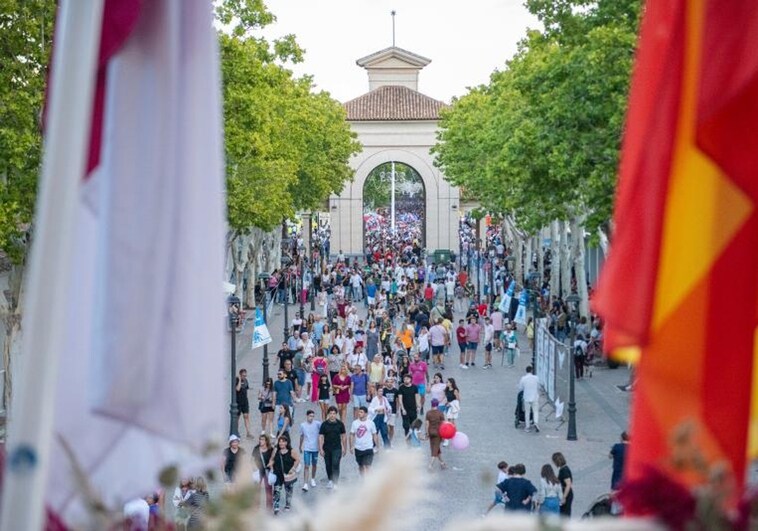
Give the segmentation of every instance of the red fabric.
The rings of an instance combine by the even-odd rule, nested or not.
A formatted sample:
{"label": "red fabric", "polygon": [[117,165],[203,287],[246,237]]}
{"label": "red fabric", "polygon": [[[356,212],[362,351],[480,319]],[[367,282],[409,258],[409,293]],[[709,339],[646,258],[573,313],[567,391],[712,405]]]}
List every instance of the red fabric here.
{"label": "red fabric", "polygon": [[652,1],[647,3],[641,29],[639,48],[633,77],[624,139],[614,217],[615,225],[610,255],[604,267],[593,302],[593,307],[606,321],[605,334],[606,348],[611,349],[621,346],[644,345],[647,341],[653,306],[664,212],[680,99],[684,44],[684,0],[674,2]]}
{"label": "red fabric", "polygon": [[697,144],[752,201],[755,210],[713,266],[709,279],[710,307],[714,309],[710,315],[706,349],[720,355],[706,357],[705,373],[709,375],[709,381],[703,390],[705,405],[725,400],[733,406],[729,416],[721,416],[712,408],[704,408],[705,421],[726,450],[735,471],[738,485],[744,481],[745,445],[751,398],[754,331],[758,325],[756,306],[758,299],[758,216],[755,209],[758,204],[758,141],[755,135],[758,116],[758,5],[752,0],[735,0],[728,2],[709,0],[706,9],[703,38],[702,73],[700,78],[696,136]]}
{"label": "red fabric", "polygon": [[141,8],[142,0],[105,0],[98,66],[91,122],[90,141],[86,174],[88,175],[98,166],[101,152],[103,118],[105,99],[106,75],[108,62],[126,41],[133,30],[138,20]]}

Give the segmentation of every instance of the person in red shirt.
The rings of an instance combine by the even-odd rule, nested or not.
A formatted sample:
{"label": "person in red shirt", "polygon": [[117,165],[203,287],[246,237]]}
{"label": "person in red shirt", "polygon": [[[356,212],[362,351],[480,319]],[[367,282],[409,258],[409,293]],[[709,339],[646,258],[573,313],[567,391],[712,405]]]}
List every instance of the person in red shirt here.
{"label": "person in red shirt", "polygon": [[461,270],[458,275],[458,282],[459,282],[461,286],[465,286],[468,280],[468,275],[466,271],[465,270]]}
{"label": "person in red shirt", "polygon": [[481,318],[487,317],[488,313],[488,306],[486,302],[482,302],[477,306],[477,310]]}
{"label": "person in red shirt", "polygon": [[460,363],[459,367],[463,369],[469,368],[465,363],[465,357],[467,345],[466,333],[466,329],[464,325],[464,320],[460,319],[458,323],[458,327],[456,329],[456,336],[457,342],[459,346],[460,352]]}
{"label": "person in red shirt", "polygon": [[424,298],[426,301],[430,301],[433,299],[434,295],[434,289],[431,285],[428,282],[424,291]]}

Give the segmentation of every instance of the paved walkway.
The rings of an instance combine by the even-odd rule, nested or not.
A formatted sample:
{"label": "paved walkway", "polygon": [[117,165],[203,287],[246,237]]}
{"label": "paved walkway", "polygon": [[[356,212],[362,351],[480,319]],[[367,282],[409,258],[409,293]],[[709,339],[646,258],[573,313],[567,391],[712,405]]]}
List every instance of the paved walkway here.
{"label": "paved walkway", "polygon": [[[540,417],[541,433],[527,433],[514,427],[514,412],[518,381],[531,360],[525,338],[520,336],[521,355],[514,368],[500,367],[500,353],[493,355],[493,370],[483,370],[481,346],[476,368],[465,370],[457,368],[457,345],[452,348],[456,356],[446,364],[445,377],[454,376],[461,390],[461,413],[457,427],[470,437],[470,448],[462,452],[443,447],[443,455],[449,466],[449,470],[433,472],[434,495],[431,510],[420,529],[438,530],[455,518],[480,517],[492,497],[497,462],[504,460],[510,464],[525,463],[527,470],[526,477],[537,485],[541,466],[549,462],[553,451],[563,452],[574,475],[575,495],[573,510],[575,517],[579,517],[596,497],[607,492],[610,484],[611,462],[607,453],[626,427],[629,414],[629,395],[615,387],[628,381],[628,370],[624,368],[614,369],[596,368],[593,378],[576,381],[578,441],[566,441],[567,424],[562,424],[554,418],[544,396]],[[251,350],[252,320],[238,339],[238,367],[247,369],[253,387],[256,391],[261,380],[262,349]],[[275,354],[281,344],[283,317],[283,306],[275,305],[269,320],[273,341],[269,346],[270,366],[272,378],[276,371]],[[306,495],[300,491],[301,479],[297,485],[294,503],[310,503],[326,492],[322,483]],[[353,457],[348,455],[343,461],[343,484],[359,480]],[[253,427],[259,432],[260,422],[256,407],[255,393],[251,390],[250,400]],[[298,405],[295,424],[302,422],[307,404]],[[323,463],[319,463],[318,480],[324,480]],[[420,453],[426,460],[429,447],[423,447]],[[402,429],[395,438],[396,443],[402,441]],[[290,319],[298,308],[290,306]],[[251,441],[243,439],[243,446],[250,447]],[[365,309],[360,305],[361,314],[365,316]]]}

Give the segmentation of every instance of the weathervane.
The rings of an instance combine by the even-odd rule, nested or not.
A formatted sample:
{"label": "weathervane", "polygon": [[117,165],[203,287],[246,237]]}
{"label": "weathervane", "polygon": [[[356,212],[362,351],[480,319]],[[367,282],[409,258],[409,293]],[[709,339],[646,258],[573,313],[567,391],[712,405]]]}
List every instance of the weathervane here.
{"label": "weathervane", "polygon": [[391,13],[392,19],[392,46],[395,47],[395,19],[396,11],[392,9]]}

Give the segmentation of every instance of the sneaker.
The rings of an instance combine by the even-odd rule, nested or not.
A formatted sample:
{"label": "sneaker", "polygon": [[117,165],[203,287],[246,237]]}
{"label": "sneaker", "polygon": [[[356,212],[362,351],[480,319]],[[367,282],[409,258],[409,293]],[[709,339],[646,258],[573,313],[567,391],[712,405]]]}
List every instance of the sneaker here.
{"label": "sneaker", "polygon": [[279,509],[274,509],[274,516],[277,516],[279,513]]}
{"label": "sneaker", "polygon": [[476,365],[473,361],[471,364],[471,367],[475,367]]}
{"label": "sneaker", "polygon": [[529,429],[528,427],[524,429],[525,434],[526,433],[530,433],[531,429],[530,431],[530,427]]}
{"label": "sneaker", "polygon": [[535,424],[534,427],[536,432],[539,433],[540,431],[540,430],[539,426]]}
{"label": "sneaker", "polygon": [[309,488],[309,487],[308,483],[304,483],[302,487],[302,489],[304,492],[308,492]]}
{"label": "sneaker", "polygon": [[291,509],[291,507],[289,506],[285,506],[284,511],[290,511]]}
{"label": "sneaker", "polygon": [[445,447],[449,446],[449,439],[448,441],[447,439],[443,441],[442,446]]}
{"label": "sneaker", "polygon": [[439,368],[441,370],[445,370],[445,369],[444,365],[440,365]]}
{"label": "sneaker", "polygon": [[462,369],[466,369],[467,367],[467,365],[461,363],[460,365],[459,363],[459,368]]}
{"label": "sneaker", "polygon": [[317,488],[317,484],[314,477],[310,481],[310,485],[315,488],[316,486]]}
{"label": "sneaker", "polygon": [[334,484],[332,480],[329,480],[327,486],[328,489],[334,489]]}

